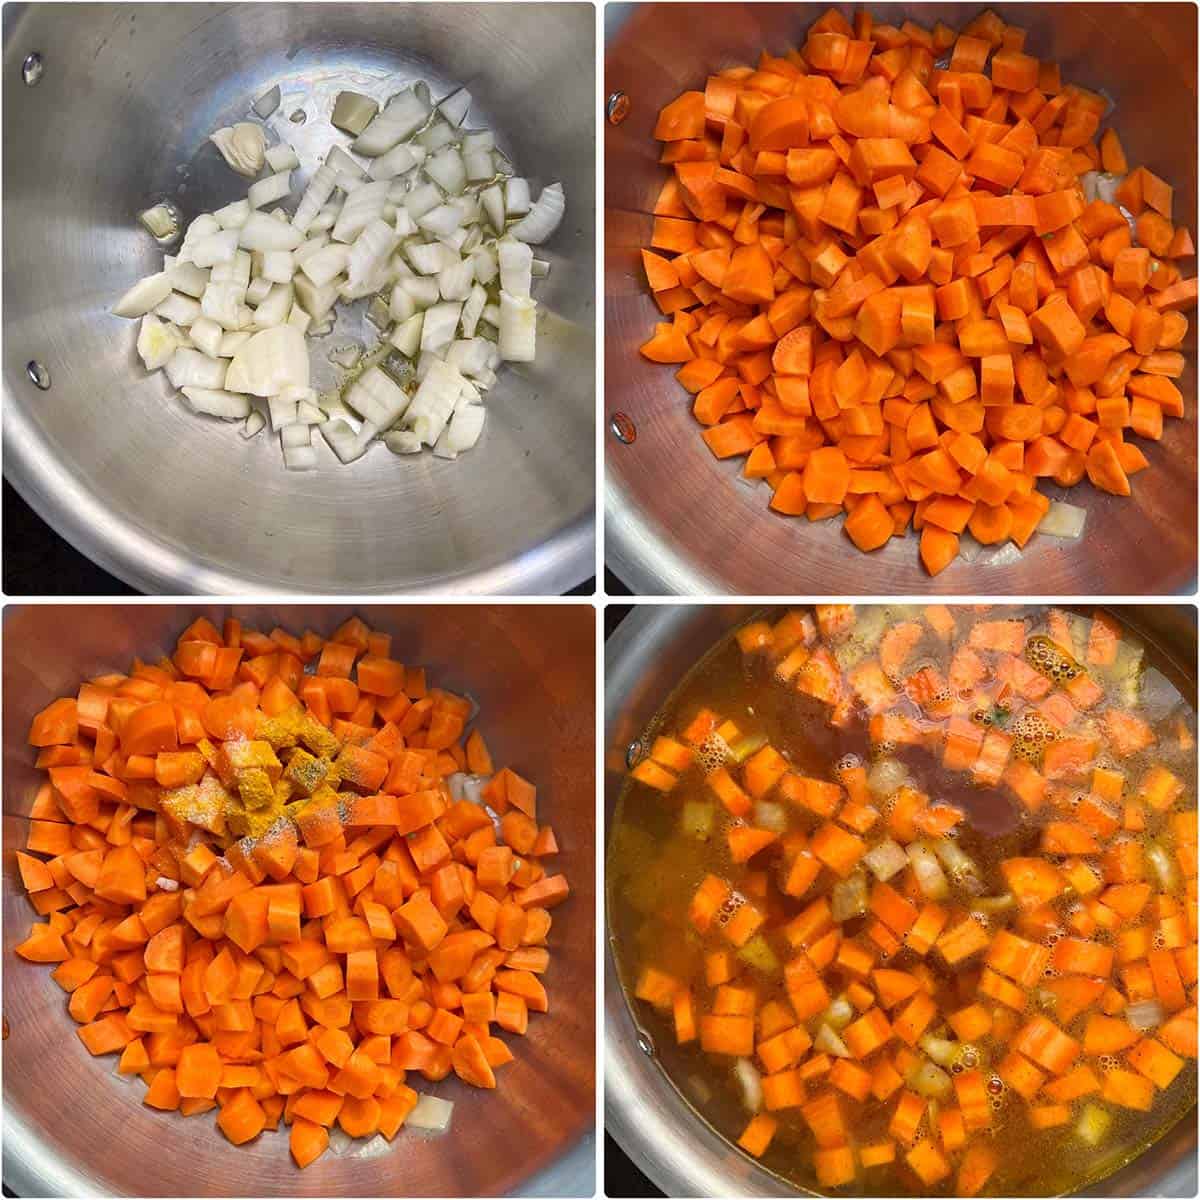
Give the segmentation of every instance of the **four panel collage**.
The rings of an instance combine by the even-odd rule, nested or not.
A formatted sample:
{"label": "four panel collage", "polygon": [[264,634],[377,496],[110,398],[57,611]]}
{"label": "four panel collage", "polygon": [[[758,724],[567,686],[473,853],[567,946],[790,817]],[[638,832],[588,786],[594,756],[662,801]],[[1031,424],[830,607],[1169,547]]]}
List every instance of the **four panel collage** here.
{"label": "four panel collage", "polygon": [[3,728],[2,1179],[5,1197],[697,1197],[1197,1197],[1198,979],[1197,2],[790,3],[719,0],[12,0],[2,10],[2,724]]}

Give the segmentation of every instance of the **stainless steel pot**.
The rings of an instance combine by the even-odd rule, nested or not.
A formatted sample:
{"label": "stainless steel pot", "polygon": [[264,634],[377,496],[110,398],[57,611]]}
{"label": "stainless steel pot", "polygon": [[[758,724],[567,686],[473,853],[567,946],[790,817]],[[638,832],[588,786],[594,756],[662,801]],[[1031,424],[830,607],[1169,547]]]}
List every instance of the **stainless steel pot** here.
{"label": "stainless steel pot", "polygon": [[[591,606],[271,606],[201,607],[150,604],[6,608],[3,625],[3,1068],[3,1180],[19,1196],[472,1196],[491,1195],[590,1196],[594,1189],[595,1045],[595,616]],[[227,1144],[209,1115],[187,1120],[142,1106],[142,1087],[116,1075],[114,1058],[91,1058],[78,1040],[62,994],[43,966],[26,963],[11,952],[34,917],[20,884],[14,852],[25,845],[29,806],[40,778],[25,740],[33,713],[86,677],[171,651],[178,633],[196,616],[236,616],[254,628],[312,628],[327,634],[356,611],[373,627],[393,634],[396,657],[429,667],[432,678],[477,700],[491,750],[538,783],[541,812],[554,826],[563,851],[556,862],[570,879],[573,897],[553,914],[550,1016],[532,1021],[495,1093],[470,1088],[453,1077],[426,1089],[455,1101],[451,1133],[439,1138],[404,1130],[390,1146],[381,1136],[326,1155],[301,1173],[290,1161],[285,1134],[268,1134],[239,1149]]]}
{"label": "stainless steel pot", "polygon": [[[739,1151],[699,1117],[644,1046],[653,1043],[638,1028],[618,979],[610,941],[606,939],[604,998],[605,1058],[605,1127],[637,1165],[667,1196],[770,1197],[796,1195],[796,1189]],[[626,754],[685,673],[720,639],[754,610],[748,605],[636,606],[608,640],[605,649],[605,788],[606,835],[610,835],[615,804],[626,775]],[[1193,1109],[1143,1155],[1081,1195],[1124,1197],[1194,1197],[1197,1190],[1197,1129]],[[1143,639],[1163,649],[1190,683],[1194,704],[1197,654],[1196,610],[1192,606],[1116,606],[1113,611]]]}
{"label": "stainless steel pot", "polygon": [[[1185,420],[1170,421],[1162,442],[1146,448],[1152,467],[1135,478],[1131,500],[1099,493],[1088,484],[1053,494],[1088,509],[1086,534],[1076,542],[1036,536],[1021,554],[1012,545],[982,550],[975,562],[960,559],[932,580],[920,567],[914,538],[894,539],[880,551],[862,556],[847,542],[840,519],[813,523],[772,514],[762,487],[741,481],[741,459],[717,462],[702,443],[688,398],[670,369],[643,360],[637,350],[661,315],[646,289],[638,250],[649,245],[653,205],[665,176],[651,132],[660,106],[720,67],[755,61],[764,46],[778,52],[797,43],[825,4],[623,3],[606,7],[605,96],[623,93],[630,103],[628,118],[605,129],[605,553],[610,567],[638,594],[734,595],[1061,594],[1088,595],[1191,593],[1196,575],[1196,338],[1194,323],[1185,345],[1190,363],[1180,384],[1189,406]],[[1196,228],[1196,24],[1194,7],[1182,4],[1065,3],[999,6],[1000,15],[1029,30],[1028,51],[1061,62],[1064,80],[1103,89],[1116,103],[1113,121],[1134,164],[1143,163],[1175,184],[1175,219]],[[980,9],[972,3],[871,4],[878,22],[965,25]]]}
{"label": "stainless steel pot", "polygon": [[[556,594],[579,584],[594,571],[594,284],[595,270],[594,13],[590,4],[34,3],[4,9],[4,470],[23,496],[62,535],[106,568],[141,590],[171,594],[445,592]],[[568,203],[564,224],[539,252],[552,266],[538,288],[541,315],[537,363],[506,366],[488,399],[489,417],[482,444],[459,462],[394,455],[380,445],[346,468],[322,445],[318,470],[287,473],[270,433],[245,442],[238,428],[188,413],[160,373],[147,375],[135,353],[136,324],[108,315],[111,304],[135,279],[160,269],[162,250],[136,222],[139,211],[166,198],[188,218],[244,195],[246,181],[228,169],[206,137],[216,128],[246,118],[255,99],[279,83],[286,102],[268,126],[298,149],[302,184],[328,142],[333,94],[346,85],[382,98],[415,79],[426,79],[437,97],[465,84],[475,97],[470,120],[494,129],[501,147],[539,185],[562,179]],[[351,337],[374,344],[360,301],[327,338],[310,343],[322,387],[337,382],[325,355]],[[33,362],[49,371],[49,390],[39,390],[28,371]]]}

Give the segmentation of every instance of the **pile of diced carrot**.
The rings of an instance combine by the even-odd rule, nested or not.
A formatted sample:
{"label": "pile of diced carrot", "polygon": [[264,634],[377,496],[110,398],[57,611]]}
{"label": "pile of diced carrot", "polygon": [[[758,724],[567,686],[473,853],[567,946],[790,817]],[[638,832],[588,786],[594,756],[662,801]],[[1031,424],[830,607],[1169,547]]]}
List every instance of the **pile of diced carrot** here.
{"label": "pile of diced carrot", "polygon": [[[564,875],[547,875],[542,860],[558,851],[552,828],[536,823],[536,788],[510,769],[495,770],[466,698],[426,686],[425,671],[392,660],[389,637],[352,618],[332,635],[254,632],[229,619],[221,631],[202,618],[182,633],[173,657],[90,680],[37,715],[28,737],[49,777],[34,801],[19,872],[40,917],[16,952],[31,962],[52,963],[84,1045],[92,1055],[120,1053],[119,1070],[146,1082],[145,1105],[190,1116],[218,1108],[217,1125],[235,1145],[288,1123],[292,1157],[303,1168],[325,1152],[334,1123],[351,1137],[395,1136],[419,1100],[408,1073],[436,1082],[453,1072],[475,1087],[495,1088],[495,1071],[514,1056],[492,1029],[524,1035],[529,1012],[547,1012],[549,910],[569,894]],[[489,777],[478,803],[452,797],[446,778],[461,771]]]}
{"label": "pile of diced carrot", "polygon": [[[953,1177],[956,1196],[978,1195],[999,1167],[989,1077],[997,1078],[1033,1131],[1069,1126],[1086,1106],[1146,1113],[1197,1053],[1197,812],[1181,777],[1146,756],[1160,736],[1139,714],[1114,705],[1092,674],[1115,663],[1122,631],[1100,612],[1086,633],[1086,668],[1058,688],[1021,657],[1029,631],[1025,620],[929,605],[921,620],[894,623],[868,658],[843,673],[829,648],[855,630],[853,606],[821,605],[741,627],[736,636],[746,660],[768,662],[773,682],[824,703],[837,727],[865,715],[873,744],[919,748],[985,787],[1005,786],[1040,828],[1037,848],[1001,861],[993,890],[1012,896],[1011,911],[981,921],[962,890],[930,899],[916,872],[917,857],[968,819],[965,810],[907,785],[883,802],[871,792],[865,766],[838,766],[830,779],[803,775],[769,742],[743,760],[715,767],[701,747],[738,745],[744,720],[703,707],[679,729],[662,732],[631,775],[664,795],[696,768],[728,816],[726,868],[703,878],[687,911],[688,937],[704,939],[703,966],[691,979],[659,966],[652,949],[637,978],[636,995],[672,1020],[677,1040],[717,1057],[752,1060],[761,1070],[761,1104],[738,1142],[752,1156],[766,1153],[784,1117],[797,1113],[814,1137],[814,1174],[824,1188],[862,1186],[872,1169],[895,1164],[904,1179],[925,1190]],[[1000,702],[1013,715],[1039,711],[1057,732],[1038,765],[1015,755],[1013,734],[972,721],[971,711]],[[974,1045],[977,1059],[959,1062],[938,1105],[914,1089],[914,1072],[927,1062],[925,1034]],[[848,922],[835,919],[830,898],[839,881],[866,874],[867,910]],[[818,1029],[837,996],[854,1009],[840,1034],[845,1053],[822,1048]],[[931,633],[953,650],[947,677],[913,659],[915,647]],[[1068,656],[1078,652],[1069,617],[1056,609],[1048,615],[1049,638]],[[1147,834],[1170,854],[1175,882],[1165,885],[1147,860]],[[757,804],[784,801],[788,831],[756,825]],[[1126,1020],[1130,1007],[1150,1000],[1160,1005],[1161,1021],[1149,1029]],[[864,857],[887,841],[905,851],[887,871]],[[750,950],[768,936],[780,959],[768,968]],[[887,1136],[871,1141],[858,1134],[883,1111]],[[1170,735],[1193,757],[1195,744],[1182,721]],[[1104,748],[1120,766],[1096,762]]]}
{"label": "pile of diced carrot", "polygon": [[[1115,129],[1099,130],[1108,105],[1101,95],[1061,81],[1058,66],[1025,53],[1025,32],[987,11],[958,34],[945,26],[879,25],[863,10],[851,24],[832,9],[812,25],[802,48],[711,75],[703,91],[686,91],[662,110],[654,132],[673,171],[656,202],[651,248],[641,253],[649,286],[664,317],[640,352],[654,362],[676,364],[709,448],[718,459],[745,455],[744,476],[768,481],[774,512],[818,520],[846,511],[845,533],[862,552],[878,549],[913,525],[926,569],[936,575],[955,558],[965,529],[983,544],[1026,544],[1050,507],[1039,479],[1070,487],[1087,476],[1096,487],[1124,497],[1147,459],[1126,434],[1157,441],[1165,418],[1182,416],[1184,311],[1197,303],[1197,279],[1183,277],[1178,263],[1196,253],[1188,229],[1172,224],[1172,188],[1145,166],[1130,170]],[[1112,202],[1085,198],[1081,176],[1100,170],[1122,177]]]}

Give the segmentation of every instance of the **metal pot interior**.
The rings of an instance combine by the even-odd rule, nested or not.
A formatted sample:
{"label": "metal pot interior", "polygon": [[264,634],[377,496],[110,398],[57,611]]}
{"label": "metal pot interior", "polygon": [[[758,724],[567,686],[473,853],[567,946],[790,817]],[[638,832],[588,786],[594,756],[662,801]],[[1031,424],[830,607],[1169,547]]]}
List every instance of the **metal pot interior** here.
{"label": "metal pot interior", "polygon": [[[356,593],[437,590],[557,594],[592,574],[594,466],[594,17],[587,4],[147,4],[11,5],[4,12],[4,303],[5,473],[32,505],[82,551],[141,590],[183,594],[273,590]],[[321,444],[317,471],[285,472],[276,436],[242,439],[239,427],[191,414],[160,372],[148,376],[134,350],[138,324],[109,315],[110,305],[137,279],[160,269],[162,250],[136,221],[139,211],[165,198],[187,218],[244,196],[247,182],[227,168],[207,135],[250,114],[252,101],[279,83],[285,102],[267,123],[276,137],[292,141],[303,162],[292,183],[302,187],[335,132],[327,122],[335,93],[347,86],[382,98],[421,78],[438,98],[465,84],[475,98],[469,122],[494,129],[500,147],[537,187],[561,179],[569,201],[565,223],[539,252],[552,266],[537,290],[541,307],[537,363],[506,365],[492,394],[483,442],[460,462],[394,455],[380,444],[346,468]],[[352,340],[376,343],[360,300],[325,339],[309,341],[318,387],[337,383],[327,352]],[[21,63],[36,50],[44,66],[36,86],[23,84]],[[26,371],[34,359],[49,370],[50,390],[39,391]]]}
{"label": "metal pot interior", "polygon": [[[154,604],[8,608],[3,626],[3,840],[4,1182],[18,1196],[178,1196],[182,1195],[359,1196],[591,1195],[594,1187],[595,875],[595,619],[590,607],[487,606],[387,607],[242,606],[201,608]],[[555,910],[548,989],[553,1010],[520,1038],[496,1092],[480,1092],[452,1078],[424,1088],[455,1102],[451,1131],[440,1137],[403,1130],[390,1145],[381,1136],[326,1155],[301,1173],[289,1159],[286,1134],[267,1134],[239,1149],[228,1145],[209,1115],[188,1120],[142,1106],[143,1087],[116,1075],[113,1057],[91,1058],[77,1039],[62,994],[45,967],[21,961],[11,952],[34,918],[19,879],[14,851],[25,846],[30,803],[41,778],[25,740],[32,716],[55,696],[74,692],[81,680],[107,670],[125,670],[135,654],[151,660],[172,650],[179,632],[196,616],[235,616],[254,628],[312,628],[327,635],[355,612],[374,627],[393,634],[396,657],[429,668],[430,678],[473,698],[481,708],[481,727],[496,757],[537,782],[543,819],[553,823],[563,851],[555,863],[570,878],[573,900]]]}
{"label": "metal pot interior", "polygon": [[[691,1105],[654,1052],[652,1039],[640,1027],[619,980],[609,931],[606,948],[604,992],[605,1050],[605,1127],[635,1163],[667,1196],[785,1197],[801,1194],[792,1183],[765,1169],[716,1132]],[[627,615],[605,644],[605,835],[610,838],[618,795],[626,779],[628,752],[686,675],[713,647],[755,612],[753,604],[640,606]],[[1192,1197],[1197,1187],[1197,1136],[1193,1109],[1138,1158],[1077,1194],[1091,1196],[1126,1197],[1139,1196]],[[1195,704],[1197,681],[1197,611],[1189,606],[1111,606],[1118,619],[1157,651],[1156,665],[1167,672],[1179,690]]]}
{"label": "metal pot interior", "polygon": [[[611,568],[637,593],[767,595],[1030,594],[1158,594],[1191,592],[1196,572],[1196,419],[1194,405],[1182,421],[1170,421],[1162,442],[1145,447],[1153,469],[1138,474],[1129,500],[1101,493],[1086,483],[1073,489],[1040,489],[1088,510],[1086,533],[1076,541],[1037,536],[1019,553],[1014,545],[982,549],[970,563],[961,557],[932,580],[921,568],[912,534],[866,556],[852,549],[837,519],[811,523],[770,513],[765,488],[741,479],[742,459],[715,460],[701,440],[688,397],[669,369],[643,360],[637,351],[661,316],[646,287],[638,251],[650,243],[653,205],[666,175],[651,133],[660,107],[716,70],[756,60],[763,47],[777,53],[803,40],[804,29],[825,10],[821,4],[609,4],[604,94],[625,93],[631,105],[627,119],[605,127],[605,308],[606,550]],[[1175,219],[1196,228],[1196,23],[1192,9],[1178,4],[1073,3],[1014,7],[1000,14],[1028,30],[1027,52],[1061,62],[1063,80],[1103,90],[1116,103],[1112,118],[1133,164],[1143,163],[1175,185]],[[959,29],[979,11],[968,3],[871,4],[877,22],[947,23]],[[1190,362],[1179,384],[1185,396],[1196,395],[1194,322],[1184,347]]]}

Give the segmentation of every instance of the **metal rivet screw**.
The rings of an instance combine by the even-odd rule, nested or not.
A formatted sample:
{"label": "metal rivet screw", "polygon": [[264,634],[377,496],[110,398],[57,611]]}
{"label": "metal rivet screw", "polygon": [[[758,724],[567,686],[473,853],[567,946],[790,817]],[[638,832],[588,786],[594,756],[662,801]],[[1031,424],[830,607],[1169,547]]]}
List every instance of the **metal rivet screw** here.
{"label": "metal rivet screw", "polygon": [[640,758],[642,750],[640,742],[634,741],[627,747],[626,758],[627,768],[632,770],[636,765]]}
{"label": "metal rivet screw", "polygon": [[627,94],[618,90],[609,96],[606,108],[608,121],[614,125],[618,125],[625,120],[631,109],[631,102]]}
{"label": "metal rivet screw", "polygon": [[27,364],[26,368],[28,376],[35,386],[44,391],[49,390],[51,386],[51,377],[47,368],[40,362],[36,360],[30,360]]}
{"label": "metal rivet screw", "polygon": [[630,417],[622,412],[617,412],[612,417],[610,427],[613,434],[622,444],[631,444],[636,440],[637,434],[636,426]]}
{"label": "metal rivet screw", "polygon": [[653,1041],[650,1035],[641,1030],[636,1038],[638,1047],[643,1053],[650,1057],[654,1057],[656,1053],[656,1049]]}
{"label": "metal rivet screw", "polygon": [[22,77],[25,84],[31,87],[36,85],[40,80],[44,71],[44,65],[42,57],[39,52],[34,51],[27,55],[22,66]]}

